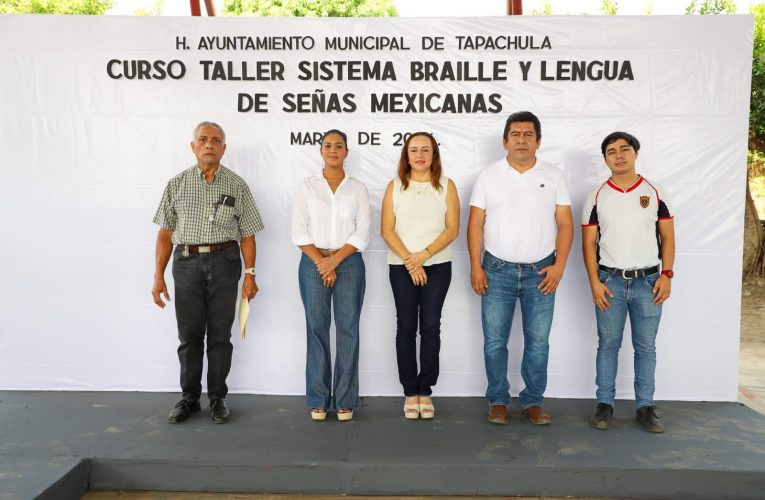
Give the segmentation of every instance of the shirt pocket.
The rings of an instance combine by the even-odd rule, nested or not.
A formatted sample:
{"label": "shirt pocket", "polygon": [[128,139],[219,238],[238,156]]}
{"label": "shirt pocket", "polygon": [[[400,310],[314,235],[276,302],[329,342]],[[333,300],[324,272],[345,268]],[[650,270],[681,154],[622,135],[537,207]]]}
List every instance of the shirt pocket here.
{"label": "shirt pocket", "polygon": [[213,224],[218,227],[228,229],[236,228],[237,225],[236,208],[221,204],[216,208]]}

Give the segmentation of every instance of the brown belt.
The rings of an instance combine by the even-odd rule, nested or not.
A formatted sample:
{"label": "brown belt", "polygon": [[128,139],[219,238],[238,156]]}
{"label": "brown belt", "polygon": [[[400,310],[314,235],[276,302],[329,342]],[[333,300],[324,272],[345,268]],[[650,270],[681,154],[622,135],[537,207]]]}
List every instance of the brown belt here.
{"label": "brown belt", "polygon": [[332,255],[333,255],[339,251],[339,249],[327,249],[317,248],[317,249],[323,256],[328,257]]}
{"label": "brown belt", "polygon": [[211,253],[219,251],[233,246],[237,244],[237,242],[233,240],[215,244],[205,245],[179,245],[179,247],[183,247],[184,251],[191,253]]}

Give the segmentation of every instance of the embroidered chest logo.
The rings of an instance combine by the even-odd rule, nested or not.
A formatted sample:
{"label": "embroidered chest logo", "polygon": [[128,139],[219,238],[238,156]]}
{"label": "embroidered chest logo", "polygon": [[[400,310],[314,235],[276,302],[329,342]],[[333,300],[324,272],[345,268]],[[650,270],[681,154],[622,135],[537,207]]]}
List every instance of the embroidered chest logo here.
{"label": "embroidered chest logo", "polygon": [[640,206],[645,209],[646,208],[649,206],[650,197],[648,196],[640,196]]}

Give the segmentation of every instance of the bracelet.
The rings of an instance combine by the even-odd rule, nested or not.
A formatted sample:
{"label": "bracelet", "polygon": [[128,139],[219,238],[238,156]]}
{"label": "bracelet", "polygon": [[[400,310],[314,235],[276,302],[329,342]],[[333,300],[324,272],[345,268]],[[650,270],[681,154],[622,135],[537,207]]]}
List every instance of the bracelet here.
{"label": "bracelet", "polygon": [[433,254],[432,253],[429,249],[427,245],[425,248],[425,250],[429,255],[429,257],[432,257]]}
{"label": "bracelet", "polygon": [[334,256],[334,254],[332,254],[329,256],[331,260],[335,265],[336,267],[339,266],[339,265],[335,259]]}

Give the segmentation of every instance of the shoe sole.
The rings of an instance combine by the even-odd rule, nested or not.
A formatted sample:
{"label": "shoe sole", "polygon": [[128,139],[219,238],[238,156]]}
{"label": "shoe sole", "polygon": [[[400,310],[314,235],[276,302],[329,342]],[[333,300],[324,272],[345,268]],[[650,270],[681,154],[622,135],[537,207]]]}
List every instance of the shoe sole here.
{"label": "shoe sole", "polygon": [[337,417],[339,421],[349,421],[353,419],[353,412],[348,412],[346,413],[339,413],[338,412]]}
{"label": "shoe sole", "polygon": [[536,421],[537,422],[530,420],[528,421],[533,425],[540,426],[549,425],[551,424],[551,420]]}
{"label": "shoe sole", "polygon": [[605,430],[610,429],[611,425],[610,423],[606,423],[600,422],[602,423],[597,423],[590,421],[591,425],[595,428],[601,430]]}
{"label": "shoe sole", "polygon": [[504,419],[502,418],[496,418],[498,417],[493,418],[489,417],[487,422],[494,424],[505,425],[509,424],[509,418]]}
{"label": "shoe sole", "polygon": [[327,412],[326,411],[324,412],[312,412],[310,413],[312,420],[317,421],[322,421],[326,420],[327,416]]}
{"label": "shoe sole", "polygon": [[231,415],[221,418],[216,418],[211,415],[210,416],[211,417],[214,424],[225,424],[231,416]]}
{"label": "shoe sole", "polygon": [[643,425],[638,422],[638,423],[642,428],[648,432],[657,434],[666,432],[665,431],[665,429],[661,428],[653,428],[647,427]]}

